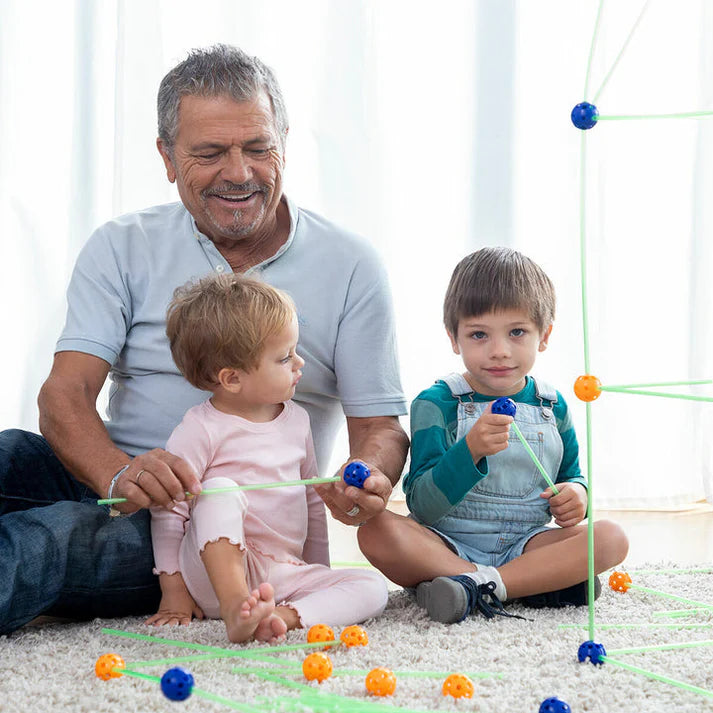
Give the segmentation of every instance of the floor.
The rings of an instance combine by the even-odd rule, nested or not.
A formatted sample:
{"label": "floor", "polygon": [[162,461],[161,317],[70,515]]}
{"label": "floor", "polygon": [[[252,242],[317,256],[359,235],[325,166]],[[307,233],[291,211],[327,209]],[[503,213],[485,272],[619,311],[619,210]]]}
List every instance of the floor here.
{"label": "floor", "polygon": [[[634,569],[645,564],[675,563],[679,566],[689,566],[697,564],[713,565],[713,506],[702,504],[696,504],[687,509],[672,511],[650,511],[636,510],[596,511],[595,520],[610,519],[619,523],[625,530],[630,540],[629,554],[625,563],[626,568]],[[364,562],[352,528],[330,519],[330,546],[333,564]],[[389,507],[396,512],[406,513],[405,503],[393,500]]]}

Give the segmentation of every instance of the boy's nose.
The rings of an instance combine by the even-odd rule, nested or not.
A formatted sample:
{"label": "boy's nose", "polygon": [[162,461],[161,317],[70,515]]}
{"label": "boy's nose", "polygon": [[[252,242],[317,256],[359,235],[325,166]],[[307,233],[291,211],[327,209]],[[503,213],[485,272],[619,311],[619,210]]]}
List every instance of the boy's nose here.
{"label": "boy's nose", "polygon": [[510,355],[510,351],[509,346],[506,340],[493,340],[491,344],[491,357],[496,358],[506,358]]}

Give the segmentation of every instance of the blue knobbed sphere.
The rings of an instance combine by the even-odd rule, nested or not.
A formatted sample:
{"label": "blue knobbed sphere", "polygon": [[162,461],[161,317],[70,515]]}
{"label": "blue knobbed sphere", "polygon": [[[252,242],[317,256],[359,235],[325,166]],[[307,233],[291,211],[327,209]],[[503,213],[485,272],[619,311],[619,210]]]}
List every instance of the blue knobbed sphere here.
{"label": "blue knobbed sphere", "polygon": [[359,488],[363,488],[365,480],[370,476],[370,470],[367,465],[360,461],[353,461],[344,468],[343,478],[346,484]]}
{"label": "blue knobbed sphere", "polygon": [[172,701],[181,701],[186,699],[191,695],[194,684],[194,678],[190,672],[180,667],[175,667],[166,671],[163,675],[160,683],[163,694]]}
{"label": "blue knobbed sphere", "polygon": [[588,102],[581,102],[574,107],[571,113],[571,120],[575,127],[582,130],[587,130],[596,125],[598,118],[598,112],[596,106]]}
{"label": "blue knobbed sphere", "polygon": [[606,651],[603,645],[590,640],[581,643],[578,652],[578,658],[580,662],[585,662],[588,658],[593,665],[603,665],[604,661],[601,660],[600,656],[606,656]]}
{"label": "blue knobbed sphere", "polygon": [[539,707],[539,713],[571,713],[571,709],[568,703],[556,697],[551,697],[544,700]]}
{"label": "blue knobbed sphere", "polygon": [[516,413],[516,404],[512,399],[505,397],[500,397],[494,401],[491,408],[491,412],[494,414],[501,414],[514,417]]}

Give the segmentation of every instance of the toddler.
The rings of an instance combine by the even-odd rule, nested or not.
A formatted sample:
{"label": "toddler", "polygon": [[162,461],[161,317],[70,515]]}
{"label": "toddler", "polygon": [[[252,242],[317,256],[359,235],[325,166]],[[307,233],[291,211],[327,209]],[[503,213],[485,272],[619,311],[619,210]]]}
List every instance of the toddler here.
{"label": "toddler", "polygon": [[[464,258],[455,268],[445,297],[444,322],[454,352],[461,356],[466,371],[449,375],[419,394],[410,410],[412,441],[410,469],[403,486],[410,512],[409,518],[386,511],[360,528],[358,541],[366,557],[392,581],[406,587],[416,587],[417,601],[435,621],[458,622],[477,609],[488,616],[501,612],[504,600],[521,598],[532,607],[587,603],[588,538],[586,525],[587,489],[579,468],[577,439],[563,394],[530,374],[538,353],[547,349],[555,314],[555,294],[551,281],[536,264],[516,251],[504,248],[484,248]],[[629,549],[625,533],[613,522],[599,521],[594,524],[594,569],[597,574],[621,562]],[[554,496],[518,438],[510,432],[511,416],[491,413],[491,403],[498,397],[510,397],[518,406],[514,419],[559,492]]]}
{"label": "toddler", "polygon": [[[330,570],[325,505],[310,485],[200,495],[189,502],[175,503],[171,509],[152,508],[152,536],[156,569],[163,593],[159,611],[146,622],[150,624],[189,624],[193,615],[224,619],[228,637],[233,642],[255,640],[275,642],[289,629],[321,623],[346,626],[382,613],[387,599],[387,585],[379,573],[357,570]],[[167,441],[166,450],[184,459],[196,471],[204,489],[313,478],[318,476],[307,412],[292,401],[304,362],[297,352],[298,327],[294,304],[286,294],[259,281],[236,274],[209,277],[177,290],[168,311],[167,332],[174,360],[186,379],[196,388],[212,392],[210,399],[190,409]]]}

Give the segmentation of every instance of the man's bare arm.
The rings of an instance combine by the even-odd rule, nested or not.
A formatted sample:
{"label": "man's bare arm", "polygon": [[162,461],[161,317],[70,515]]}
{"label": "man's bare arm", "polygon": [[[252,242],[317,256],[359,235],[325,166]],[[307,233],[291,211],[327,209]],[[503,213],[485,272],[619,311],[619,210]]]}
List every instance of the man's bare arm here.
{"label": "man's bare arm", "polygon": [[[125,464],[130,466],[115,484],[113,496],[128,498],[128,502],[119,508],[126,512],[132,512],[139,508],[157,504],[168,506],[174,500],[184,499],[183,491],[200,492],[200,484],[189,466],[178,458],[158,448],[133,458],[113,444],[96,408],[96,400],[109,372],[109,364],[100,358],[85,353],[68,351],[56,354],[51,372],[39,393],[40,430],[62,463],[76,478],[102,497],[106,496],[112,478]],[[142,477],[140,485],[136,484],[136,476],[143,469],[148,477]]]}

